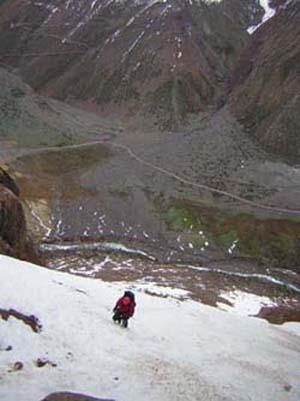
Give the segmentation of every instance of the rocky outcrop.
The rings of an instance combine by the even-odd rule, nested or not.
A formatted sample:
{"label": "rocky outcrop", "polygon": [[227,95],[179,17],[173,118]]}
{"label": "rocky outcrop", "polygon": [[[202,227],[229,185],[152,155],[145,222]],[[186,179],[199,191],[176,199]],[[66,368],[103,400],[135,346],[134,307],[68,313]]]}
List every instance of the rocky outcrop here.
{"label": "rocky outcrop", "polygon": [[300,322],[300,307],[299,303],[296,304],[271,306],[262,307],[257,315],[257,317],[267,320],[273,324],[283,324],[287,322]]}
{"label": "rocky outcrop", "polygon": [[19,189],[14,181],[5,170],[3,170],[0,166],[0,184],[8,189],[12,192],[18,197],[19,197],[20,193]]}
{"label": "rocky outcrop", "polygon": [[0,167],[0,253],[31,261],[37,261],[37,256],[34,251],[31,243],[27,236],[25,217],[22,205],[19,197],[19,190],[15,183],[7,173]]}
{"label": "rocky outcrop", "polygon": [[266,149],[287,158],[289,162],[299,162],[300,152],[300,62],[300,2],[292,1],[285,7],[279,10],[278,14],[259,29],[253,36],[253,40],[241,58],[238,68],[234,71],[230,85],[230,108],[249,134],[262,144]]}

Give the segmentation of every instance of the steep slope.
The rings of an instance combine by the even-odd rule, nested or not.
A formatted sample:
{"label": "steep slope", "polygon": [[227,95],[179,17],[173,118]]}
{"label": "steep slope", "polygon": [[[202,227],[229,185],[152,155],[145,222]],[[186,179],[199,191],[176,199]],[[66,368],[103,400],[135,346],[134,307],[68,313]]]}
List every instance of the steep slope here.
{"label": "steep slope", "polygon": [[266,149],[285,157],[291,162],[299,163],[300,151],[300,119],[299,115],[300,103],[300,2],[292,1],[284,8],[279,11],[278,15],[263,26],[254,34],[252,42],[243,55],[238,68],[234,73],[231,84],[234,88],[230,96],[230,107],[233,113],[243,125],[249,134],[258,140]]}
{"label": "steep slope", "polygon": [[[299,324],[286,324],[280,329],[258,319],[243,317],[228,313],[184,299],[187,294],[180,290],[164,288],[168,296],[156,297],[143,292],[142,288],[136,287],[137,308],[135,316],[129,323],[129,330],[124,330],[111,322],[111,310],[117,298],[126,287],[123,283],[106,284],[99,280],[87,279],[50,271],[39,267],[0,256],[0,277],[1,281],[0,310],[11,314],[7,321],[0,319],[0,375],[0,401],[24,400],[37,401],[56,391],[69,391],[93,395],[98,398],[129,401],[185,400],[238,401],[275,401],[298,401],[300,396],[299,381]],[[38,331],[34,330],[24,322],[27,315],[38,324]],[[16,319],[12,311],[18,312],[23,319]]]}
{"label": "steep slope", "polygon": [[240,24],[229,18],[220,10],[203,1],[192,2],[175,0],[161,1],[109,1],[99,0],[92,2],[88,8],[82,1],[47,2],[47,4],[32,2],[23,3],[18,0],[4,1],[0,10],[0,30],[1,36],[0,59],[19,68],[22,75],[30,85],[60,99],[84,103],[86,107],[112,115],[155,122],[164,129],[178,126],[187,114],[204,110],[213,104],[228,73],[248,39]]}
{"label": "steep slope", "polygon": [[[239,246],[235,246],[234,255],[257,257],[287,266],[299,266],[299,250],[298,243],[300,224],[292,217],[297,213],[299,202],[299,175],[298,171],[276,160],[268,161],[268,155],[260,150],[240,128],[226,110],[222,110],[212,116],[208,114],[201,120],[195,120],[193,130],[186,132],[162,133],[158,131],[124,131],[115,126],[115,122],[75,109],[60,102],[38,96],[13,75],[0,69],[0,79],[3,90],[0,95],[1,112],[0,127],[0,156],[9,166],[16,179],[26,205],[26,217],[31,236],[37,241],[96,242],[114,238],[156,256],[161,260],[204,260],[228,257],[234,242],[239,240]],[[284,213],[286,220],[261,220],[249,213],[268,211],[272,216]],[[230,208],[250,214],[232,219]],[[256,230],[258,222],[261,228],[259,236]],[[222,229],[218,223],[223,218]]]}
{"label": "steep slope", "polygon": [[9,158],[11,148],[16,145],[19,147],[33,147],[70,145],[94,136],[97,131],[118,131],[118,124],[108,120],[101,119],[95,115],[87,113],[51,99],[39,96],[17,76],[0,67],[0,139],[2,142],[0,149],[0,160]]}

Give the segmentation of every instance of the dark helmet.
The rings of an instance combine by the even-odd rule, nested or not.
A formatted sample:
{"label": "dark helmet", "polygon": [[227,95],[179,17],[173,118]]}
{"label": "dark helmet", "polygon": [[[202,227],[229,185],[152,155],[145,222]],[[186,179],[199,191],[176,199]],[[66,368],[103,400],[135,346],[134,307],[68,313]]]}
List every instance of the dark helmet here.
{"label": "dark helmet", "polygon": [[124,294],[124,296],[129,297],[134,304],[135,302],[135,296],[133,292],[131,291],[125,291]]}

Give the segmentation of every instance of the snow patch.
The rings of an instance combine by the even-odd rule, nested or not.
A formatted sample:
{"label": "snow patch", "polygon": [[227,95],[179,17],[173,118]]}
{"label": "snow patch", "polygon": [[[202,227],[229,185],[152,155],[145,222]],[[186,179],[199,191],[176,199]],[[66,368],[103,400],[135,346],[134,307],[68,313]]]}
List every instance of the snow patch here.
{"label": "snow patch", "polygon": [[233,292],[229,292],[221,293],[220,296],[225,299],[229,301],[232,305],[231,306],[223,303],[218,303],[218,306],[223,310],[231,311],[243,316],[253,316],[257,315],[262,307],[267,306],[277,306],[270,298],[263,296],[257,296],[257,295],[240,291],[235,291]]}
{"label": "snow patch", "polygon": [[258,28],[275,15],[276,11],[275,9],[271,8],[269,4],[269,0],[259,0],[261,7],[263,7],[265,11],[262,22],[257,25],[249,27],[247,30],[249,34],[253,34]]}

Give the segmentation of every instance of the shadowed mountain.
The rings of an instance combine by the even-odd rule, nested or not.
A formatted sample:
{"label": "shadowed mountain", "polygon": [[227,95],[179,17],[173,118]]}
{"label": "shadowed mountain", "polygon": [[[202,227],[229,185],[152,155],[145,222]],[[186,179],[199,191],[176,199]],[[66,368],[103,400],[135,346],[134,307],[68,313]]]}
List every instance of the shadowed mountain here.
{"label": "shadowed mountain", "polygon": [[223,1],[212,3],[212,7],[216,8],[229,18],[235,23],[239,23],[244,29],[257,25],[261,22],[264,15],[264,9],[260,4],[260,0],[223,0]]}
{"label": "shadowed mountain", "polygon": [[278,14],[255,33],[252,41],[242,56],[238,67],[234,72],[231,83],[233,90],[230,96],[230,108],[249,134],[255,138],[267,149],[285,157],[291,162],[299,163],[300,151],[300,118],[299,114],[300,104],[300,3],[294,0],[288,5],[281,9]]}
{"label": "shadowed mountain", "polygon": [[60,146],[73,144],[88,139],[92,140],[98,132],[109,132],[108,136],[114,136],[113,132],[120,130],[116,124],[100,118],[94,114],[73,108],[61,102],[48,98],[37,95],[34,91],[17,76],[0,67],[0,140],[3,141],[0,150],[0,162],[2,157],[6,160],[9,156],[9,150],[12,145],[17,144],[22,147]]}
{"label": "shadowed mountain", "polygon": [[248,40],[248,35],[234,18],[229,18],[223,10],[203,1],[194,2],[178,0],[169,1],[131,0],[115,1],[95,0],[88,5],[80,1],[49,1],[44,3],[9,0],[0,4],[0,59],[19,68],[22,76],[32,87],[59,99],[80,103],[92,110],[112,115],[154,122],[161,128],[177,128],[188,114],[205,110],[215,103],[223,83]]}

